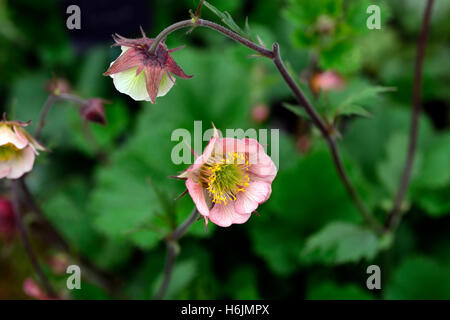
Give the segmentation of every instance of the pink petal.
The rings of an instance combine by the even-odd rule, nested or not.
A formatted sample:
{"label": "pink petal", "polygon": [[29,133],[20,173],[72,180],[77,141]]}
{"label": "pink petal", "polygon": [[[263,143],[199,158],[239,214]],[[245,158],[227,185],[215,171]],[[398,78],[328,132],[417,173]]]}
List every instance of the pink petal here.
{"label": "pink petal", "polygon": [[16,130],[14,126],[4,124],[0,124],[0,145],[4,145],[9,143],[13,144],[16,148],[21,149],[25,148],[28,144],[29,143],[27,139],[23,136],[22,135],[18,135]]}
{"label": "pink petal", "polygon": [[144,72],[145,74],[146,86],[150,99],[152,103],[155,103],[162,77],[163,77],[164,71],[161,67],[150,65],[152,66],[147,66]]}
{"label": "pink petal", "polygon": [[215,137],[211,138],[211,139],[206,147],[203,152],[201,156],[198,157],[194,162],[194,164],[189,167],[188,170],[189,171],[195,170],[199,168],[206,162],[207,162],[211,155],[216,145],[216,142],[218,138]]}
{"label": "pink petal", "polygon": [[249,162],[250,166],[248,171],[259,178],[258,180],[262,180],[271,183],[275,177],[277,173],[277,169],[274,163],[270,157],[266,153],[262,145],[258,143],[255,139],[244,139],[248,150],[250,150],[249,157]]}
{"label": "pink petal", "polygon": [[236,212],[240,214],[250,214],[255,211],[259,204],[265,202],[269,197],[271,193],[271,186],[269,183],[261,181],[252,181],[249,185],[244,192],[239,192],[237,195],[236,200],[234,204]]}
{"label": "pink petal", "polygon": [[[250,174],[255,177],[255,180],[261,180],[270,183],[273,181],[277,173],[277,169],[271,158],[263,154],[259,154],[259,159],[257,162],[253,160],[253,164],[250,165],[249,170]],[[248,163],[252,163],[250,159]]]}
{"label": "pink petal", "polygon": [[181,78],[186,78],[184,79],[192,78],[192,76],[188,75],[181,69],[170,55],[169,53],[167,56],[166,65],[166,69],[173,74]]}
{"label": "pink petal", "polygon": [[277,169],[273,161],[266,153],[263,146],[256,140],[247,138],[241,140],[232,138],[224,138],[218,140],[216,150],[225,154],[229,152],[247,153],[250,166],[248,171],[254,176],[255,180],[262,180],[271,183],[277,174]]}
{"label": "pink petal", "polygon": [[107,76],[110,75],[124,71],[142,65],[142,58],[139,53],[138,51],[133,48],[129,48],[117,58],[103,75]]}
{"label": "pink petal", "polygon": [[11,170],[12,169],[8,166],[5,166],[5,163],[0,163],[0,179],[4,178],[8,176]]}
{"label": "pink petal", "polygon": [[29,134],[26,130],[21,127],[17,126],[15,126],[14,129],[15,133],[22,139],[23,139],[27,140],[32,147],[35,154],[38,154],[38,150],[43,151],[48,151],[45,147],[36,140],[35,141],[34,137]]}
{"label": "pink petal", "polygon": [[187,179],[186,182],[186,186],[188,190],[190,195],[194,202],[199,212],[204,216],[208,216],[209,214],[209,208],[207,204],[205,199],[204,190],[200,183],[196,183],[191,179]]}
{"label": "pink petal", "polygon": [[214,223],[219,226],[223,227],[227,227],[233,224],[241,224],[247,222],[250,217],[252,213],[244,214],[240,214],[236,212],[233,204],[228,202],[228,205],[222,204],[215,204],[213,208],[210,210],[209,219]]}
{"label": "pink petal", "polygon": [[24,149],[20,151],[16,157],[8,161],[7,164],[11,169],[10,173],[7,176],[7,178],[12,179],[16,179],[21,177],[25,173],[31,171],[35,159],[35,155],[32,147],[29,146]]}

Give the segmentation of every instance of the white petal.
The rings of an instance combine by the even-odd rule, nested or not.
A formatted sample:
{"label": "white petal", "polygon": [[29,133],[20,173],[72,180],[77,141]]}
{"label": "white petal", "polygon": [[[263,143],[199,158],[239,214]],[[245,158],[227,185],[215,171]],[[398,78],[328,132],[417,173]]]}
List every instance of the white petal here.
{"label": "white petal", "polygon": [[171,80],[167,74],[168,73],[164,73],[160,84],[157,96],[162,96],[166,95],[169,90],[173,87],[175,80],[174,76],[173,78],[172,76],[173,81]]}
{"label": "white petal", "polygon": [[137,101],[150,101],[150,98],[146,88],[146,83],[145,78],[144,71],[141,71],[137,77],[136,74],[137,67],[121,72],[110,75],[113,79],[114,84],[116,89],[120,92],[128,95],[132,98]]}

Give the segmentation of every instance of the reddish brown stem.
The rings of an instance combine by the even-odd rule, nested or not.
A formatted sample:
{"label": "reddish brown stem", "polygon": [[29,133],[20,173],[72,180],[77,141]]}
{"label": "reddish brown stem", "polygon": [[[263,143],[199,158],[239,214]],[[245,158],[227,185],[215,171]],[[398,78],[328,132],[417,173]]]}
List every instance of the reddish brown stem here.
{"label": "reddish brown stem", "polygon": [[421,30],[418,42],[416,56],[414,73],[413,96],[413,110],[412,110],[408,150],[402,175],[396,195],[393,207],[388,216],[385,226],[386,230],[391,230],[397,227],[401,219],[402,213],[401,206],[409,185],[416,151],[419,128],[419,118],[421,109],[422,97],[422,77],[423,63],[425,55],[425,51],[431,17],[432,7],[435,0],[428,0],[426,6],[423,17]]}

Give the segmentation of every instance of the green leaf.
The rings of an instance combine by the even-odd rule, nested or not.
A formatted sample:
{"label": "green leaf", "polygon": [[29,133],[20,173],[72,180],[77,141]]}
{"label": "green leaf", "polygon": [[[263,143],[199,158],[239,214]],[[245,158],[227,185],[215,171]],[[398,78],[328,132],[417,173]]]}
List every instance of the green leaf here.
{"label": "green leaf", "polygon": [[450,133],[444,133],[433,139],[427,148],[423,158],[423,162],[424,166],[415,182],[415,186],[419,186],[421,188],[433,189],[434,190],[450,185]]}
{"label": "green leaf", "polygon": [[372,115],[360,106],[362,104],[367,103],[368,100],[373,99],[380,93],[389,92],[395,91],[395,88],[389,87],[375,86],[371,86],[373,87],[368,87],[361,90],[355,91],[350,91],[348,96],[341,102],[338,105],[335,109],[335,117],[341,115],[358,115],[368,117]]}
{"label": "green leaf", "polygon": [[[164,221],[158,218],[157,214],[164,214],[162,208],[154,191],[148,182],[148,176],[131,168],[123,167],[116,167],[114,168],[104,168],[100,169],[97,178],[97,187],[92,196],[92,207],[96,215],[95,224],[97,229],[104,234],[110,237],[128,238],[136,244],[147,249],[154,247],[168,229],[168,225],[163,224]],[[157,228],[161,229],[161,233],[156,232]]]}
{"label": "green leaf", "polygon": [[43,208],[47,214],[49,219],[60,232],[67,242],[74,246],[76,249],[84,254],[90,254],[92,249],[97,245],[100,238],[91,225],[90,216],[76,199],[73,199],[70,194],[64,192],[60,192],[49,199],[44,203]]}
{"label": "green leaf", "polygon": [[263,212],[261,217],[253,217],[251,221],[250,235],[252,240],[253,251],[265,260],[271,270],[277,275],[286,276],[298,270],[299,264],[298,253],[302,248],[304,240],[297,228],[282,221],[268,212]]}
{"label": "green leaf", "polygon": [[252,40],[250,35],[252,34],[248,33],[249,30],[247,22],[246,24],[246,28],[247,32],[246,32],[241,29],[235,22],[232,17],[227,11],[223,12],[222,12],[218,9],[206,1],[204,1],[204,5],[221,19],[224,24],[225,24],[232,30],[243,37],[249,40]]}
{"label": "green leaf", "polygon": [[356,115],[364,117],[371,118],[373,117],[373,115],[367,111],[367,110],[360,106],[355,104],[349,104],[347,105],[341,106],[340,110],[338,110],[336,115],[344,115],[348,116],[352,115]]}
{"label": "green leaf", "polygon": [[[297,162],[284,170],[283,163],[280,163],[280,170],[273,183],[271,199],[267,205],[276,215],[293,226],[298,227],[297,232],[316,230],[330,221],[335,219],[357,221],[359,216],[342,183],[337,174],[329,152],[324,143],[302,157],[298,154],[293,154]],[[355,172],[355,167],[346,162],[346,167],[353,176]],[[361,179],[355,176],[354,182],[360,183]]]}
{"label": "green leaf", "polygon": [[285,102],[281,105],[287,109],[297,115],[305,119],[310,120],[310,116],[302,106],[290,104],[291,103],[285,103]]}
{"label": "green leaf", "polygon": [[419,206],[424,209],[426,214],[433,217],[440,217],[448,215],[450,212],[450,200],[449,202],[450,194],[450,186],[444,187],[446,188],[435,190],[420,190],[414,192],[413,200],[418,203]]}
{"label": "green leaf", "polygon": [[417,256],[405,259],[395,270],[391,280],[386,287],[385,296],[386,299],[416,300],[429,299],[450,299],[450,271],[450,267],[442,265],[430,258]]}
{"label": "green leaf", "polygon": [[341,222],[332,222],[320,231],[309,238],[306,243],[304,250],[302,251],[302,255],[307,261],[314,262],[318,262],[326,264],[339,264],[353,262],[357,262],[362,259],[371,260],[375,257],[380,248],[379,241],[375,233],[371,230],[365,227],[349,223]]}

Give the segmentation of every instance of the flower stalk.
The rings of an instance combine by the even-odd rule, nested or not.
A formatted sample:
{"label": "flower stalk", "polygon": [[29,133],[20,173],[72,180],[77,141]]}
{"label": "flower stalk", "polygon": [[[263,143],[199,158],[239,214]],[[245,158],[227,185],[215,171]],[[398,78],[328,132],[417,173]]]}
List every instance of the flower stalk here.
{"label": "flower stalk", "polygon": [[402,214],[401,206],[410,182],[411,176],[417,145],[419,126],[419,118],[421,109],[422,97],[422,77],[423,63],[425,55],[425,51],[431,17],[432,7],[435,0],[428,0],[423,17],[421,30],[418,42],[416,56],[414,75],[414,81],[412,94],[413,96],[413,110],[412,110],[408,150],[402,175],[396,195],[393,207],[389,214],[384,228],[389,231],[396,228],[400,222]]}
{"label": "flower stalk", "polygon": [[185,221],[171,233],[170,233],[166,239],[167,250],[165,266],[164,269],[163,280],[161,284],[153,298],[155,300],[159,300],[163,299],[166,293],[169,286],[172,275],[173,268],[178,254],[177,242],[186,232],[192,223],[196,221],[199,214],[195,206],[193,210]]}

